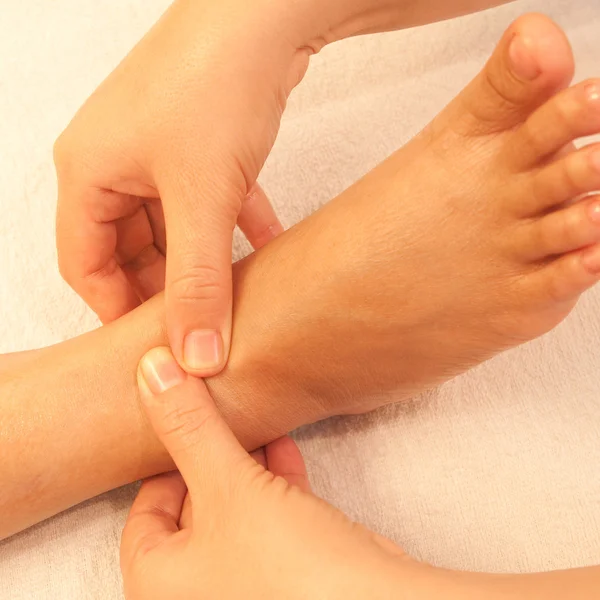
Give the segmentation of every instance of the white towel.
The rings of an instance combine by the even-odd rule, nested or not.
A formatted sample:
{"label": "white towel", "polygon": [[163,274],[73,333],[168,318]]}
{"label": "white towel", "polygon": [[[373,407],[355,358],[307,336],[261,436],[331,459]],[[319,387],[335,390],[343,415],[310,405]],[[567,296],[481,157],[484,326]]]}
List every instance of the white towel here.
{"label": "white towel", "polygon": [[[550,336],[502,356],[417,401],[384,409],[363,418],[341,418],[303,429],[299,435],[316,491],[358,520],[397,541],[415,556],[447,567],[493,571],[532,571],[600,563],[600,408],[599,389],[600,290],[588,294],[571,317]],[[0,352],[36,347],[71,337],[98,325],[94,317],[58,276],[54,246],[55,186],[51,155],[53,141],[81,103],[166,7],[168,0],[22,0],[0,4],[0,306]],[[459,20],[410,31],[350,40],[327,49],[315,59],[307,78],[293,96],[275,149],[261,178],[286,226],[297,222],[362,175],[423,127],[476,74],[511,19],[532,9],[548,13],[566,29],[575,47],[579,79],[600,73],[600,8],[596,0],[531,0]],[[0,599],[116,599],[122,597],[118,561],[119,535],[136,488],[131,486],[94,499],[0,544]],[[238,256],[248,247],[237,239]]]}

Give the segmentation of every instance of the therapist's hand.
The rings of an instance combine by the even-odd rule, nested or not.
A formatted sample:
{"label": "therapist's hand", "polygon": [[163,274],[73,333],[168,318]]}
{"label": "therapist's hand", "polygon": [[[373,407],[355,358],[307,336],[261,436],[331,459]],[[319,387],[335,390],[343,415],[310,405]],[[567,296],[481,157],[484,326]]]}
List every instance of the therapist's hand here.
{"label": "therapist's hand", "polygon": [[298,449],[290,438],[283,438],[266,447],[263,461],[257,461],[245,452],[220,416],[202,381],[188,376],[179,368],[168,348],[158,348],[150,352],[141,362],[138,377],[142,400],[151,424],[181,473],[156,477],[144,482],[129,515],[122,537],[121,563],[127,599],[204,598],[234,599],[275,598],[404,598],[403,592],[416,592],[415,585],[433,569],[409,559],[396,545],[348,519],[339,511],[311,494],[303,461]]}
{"label": "therapist's hand", "polygon": [[167,321],[170,344],[180,364],[195,375],[208,376],[220,371],[226,361],[230,342],[232,236],[236,221],[256,248],[264,244],[283,229],[256,179],[274,142],[289,93],[304,75],[312,49],[306,46],[312,25],[293,11],[301,2],[273,2],[269,0],[177,0],[163,17],[86,102],[54,146],[59,188],[57,242],[60,273],[105,323],[119,317],[166,286]]}

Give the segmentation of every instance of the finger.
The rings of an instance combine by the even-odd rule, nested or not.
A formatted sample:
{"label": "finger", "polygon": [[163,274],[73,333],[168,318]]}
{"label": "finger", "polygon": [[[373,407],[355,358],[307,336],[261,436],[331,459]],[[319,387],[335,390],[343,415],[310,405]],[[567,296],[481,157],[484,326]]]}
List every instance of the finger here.
{"label": "finger", "polygon": [[145,208],[152,231],[153,235],[154,244],[164,257],[166,255],[166,233],[164,219],[164,215],[160,199],[148,199],[145,204]]}
{"label": "finger", "polygon": [[208,199],[204,190],[178,183],[177,189],[161,190],[166,223],[168,248],[166,274],[166,315],[170,344],[177,359],[187,372],[202,377],[210,376],[222,371],[229,353],[231,329],[232,291],[231,272],[232,264],[232,237],[243,195],[237,199],[225,190],[222,195],[215,195],[216,190],[211,190],[211,195]]}
{"label": "finger", "polygon": [[255,250],[262,247],[279,235],[283,233],[284,229],[277,216],[267,196],[259,184],[257,183],[246,197],[243,203],[238,218],[237,223],[240,229],[244,234]]}
{"label": "finger", "polygon": [[164,256],[155,244],[154,233],[145,205],[142,205],[134,214],[116,221],[117,242],[115,255],[130,284],[141,301],[145,301],[164,289],[166,264]]}
{"label": "finger", "polygon": [[[188,494],[184,501],[179,524],[180,529],[190,528],[193,524],[192,515],[192,500],[190,495]],[[265,469],[267,468],[265,449],[261,448],[249,454],[252,459],[253,459]]]}
{"label": "finger", "polygon": [[114,221],[135,212],[139,207],[140,199],[97,189],[87,189],[81,191],[59,189],[59,198],[56,223],[57,246],[59,269],[64,279],[96,313],[102,322],[106,323],[116,319],[139,305],[140,301],[125,274],[115,259],[115,252],[117,241],[117,234]]}
{"label": "finger", "polygon": [[311,488],[304,460],[300,451],[296,443],[289,436],[285,436],[267,445],[265,449],[268,470],[275,475],[282,477],[291,485],[295,485],[305,492],[311,492]]}
{"label": "finger", "polygon": [[143,482],[138,494],[131,508],[123,531],[120,550],[122,566],[130,565],[136,558],[151,550],[167,538],[180,530],[178,524],[187,489],[182,477],[178,472],[172,472],[148,479]]}
{"label": "finger", "polygon": [[132,287],[138,296],[142,303],[164,290],[165,282],[166,262],[164,257],[153,244],[146,247],[133,259],[121,266]]}
{"label": "finger", "polygon": [[170,349],[162,347],[153,349],[142,358],[138,372],[138,383],[142,402],[152,427],[179,469],[187,485],[195,505],[205,505],[220,501],[227,493],[232,482],[255,464],[224,422],[203,381],[186,374],[177,363]]}

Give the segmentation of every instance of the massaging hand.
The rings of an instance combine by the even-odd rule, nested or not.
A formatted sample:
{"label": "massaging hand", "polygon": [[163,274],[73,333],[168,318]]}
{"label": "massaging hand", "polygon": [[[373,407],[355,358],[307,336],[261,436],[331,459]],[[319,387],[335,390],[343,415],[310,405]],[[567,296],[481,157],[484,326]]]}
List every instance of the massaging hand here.
{"label": "massaging hand", "polygon": [[290,3],[250,2],[243,0],[177,0],[161,20],[88,100],[56,143],[55,155],[59,184],[57,239],[60,273],[106,323],[122,315],[165,287],[169,338],[176,358],[190,372],[205,376],[220,371],[228,355],[231,324],[231,270],[232,236],[236,221],[255,247],[263,245],[282,229],[256,179],[273,144],[288,95],[308,67],[307,21],[295,20]]}
{"label": "massaging hand", "polygon": [[397,546],[351,521],[331,506],[311,494],[303,461],[298,449],[290,438],[283,438],[267,446],[259,462],[245,452],[221,418],[202,381],[185,375],[167,348],[158,348],[148,353],[141,362],[138,377],[141,395],[149,419],[159,438],[173,458],[181,474],[167,474],[147,480],[142,486],[128,518],[122,537],[121,562],[127,599],[202,598],[238,599],[243,598],[397,598],[404,578],[411,579],[430,568],[408,559]]}
{"label": "massaging hand", "polygon": [[413,600],[530,599],[596,598],[598,586],[596,569],[533,575],[493,575],[453,572],[414,561],[392,542],[349,520],[339,511],[311,494],[303,460],[295,443],[287,437],[269,444],[262,453],[247,454],[223,421],[202,380],[189,376],[179,367],[169,348],[156,348],[141,360],[138,377],[141,398],[152,428],[171,455],[180,472],[158,476],[144,482],[130,512],[122,535],[121,566],[127,600],[268,599],[384,600],[406,598]]}
{"label": "massaging hand", "polygon": [[59,188],[57,239],[59,266],[63,276],[105,323],[119,317],[166,286],[166,309],[169,340],[179,363],[189,372],[201,376],[215,375],[224,366],[229,352],[231,324],[231,237],[236,221],[255,247],[265,244],[282,228],[256,180],[275,139],[288,95],[306,72],[310,55],[328,43],[354,34],[419,24],[494,4],[503,0],[448,1],[392,3],[387,0],[176,0],[160,21],[88,100],[56,143],[55,154]]}

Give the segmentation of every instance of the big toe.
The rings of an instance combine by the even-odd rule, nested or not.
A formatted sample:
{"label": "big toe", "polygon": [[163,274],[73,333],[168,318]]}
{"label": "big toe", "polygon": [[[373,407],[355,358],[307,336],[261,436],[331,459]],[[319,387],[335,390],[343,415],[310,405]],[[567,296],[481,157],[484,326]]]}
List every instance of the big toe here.
{"label": "big toe", "polygon": [[463,93],[456,108],[469,117],[469,125],[479,134],[493,133],[509,129],[521,123],[532,112],[558,91],[568,86],[574,76],[574,62],[571,47],[563,31],[548,17],[538,14],[530,14],[520,18],[509,27],[484,69]]}

